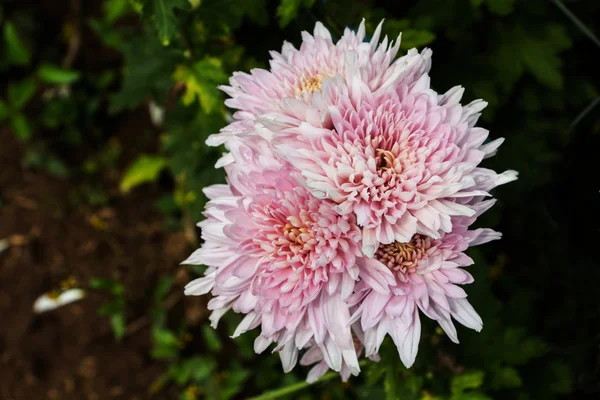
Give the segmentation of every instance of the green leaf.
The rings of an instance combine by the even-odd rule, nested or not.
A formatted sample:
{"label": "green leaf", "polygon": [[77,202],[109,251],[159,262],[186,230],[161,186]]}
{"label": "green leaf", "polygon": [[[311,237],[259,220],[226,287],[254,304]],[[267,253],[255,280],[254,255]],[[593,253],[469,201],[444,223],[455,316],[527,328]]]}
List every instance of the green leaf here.
{"label": "green leaf", "polygon": [[164,46],[168,46],[172,37],[174,37],[177,33],[177,22],[174,10],[175,7],[184,8],[188,5],[185,0],[152,0],[152,4],[155,21],[155,25],[158,32],[159,39]]}
{"label": "green leaf", "polygon": [[516,369],[509,367],[498,367],[493,369],[493,373],[491,381],[491,387],[496,390],[501,389],[507,389],[520,387],[522,385],[522,381]]}
{"label": "green leaf", "polygon": [[54,156],[50,156],[47,161],[47,169],[50,174],[60,178],[64,178],[68,177],[69,173],[68,169],[64,163],[58,158]]}
{"label": "green leaf", "polygon": [[144,8],[144,3],[148,1],[146,0],[128,0],[129,3],[135,12],[139,14],[143,12]]}
{"label": "green leaf", "polygon": [[141,35],[130,38],[117,45],[117,49],[122,53],[125,61],[121,87],[119,92],[110,97],[109,113],[113,114],[128,109],[132,109],[143,103],[147,103],[149,99],[153,99],[157,104],[164,104],[173,86],[172,74],[178,64],[182,59],[181,53],[172,47],[164,48],[152,32],[152,34]]}
{"label": "green leaf", "polygon": [[31,98],[34,94],[36,90],[36,85],[34,80],[30,78],[27,78],[15,84],[10,84],[8,87],[8,92],[7,92],[9,104],[16,110],[20,110]]}
{"label": "green leaf", "polygon": [[26,118],[23,114],[19,113],[14,115],[10,121],[10,127],[13,132],[23,141],[27,141],[31,138],[32,130],[30,125]]}
{"label": "green leaf", "polygon": [[293,19],[297,17],[298,12],[301,7],[310,8],[314,4],[315,0],[281,0],[281,1],[277,9],[277,15],[279,18],[279,24],[282,28],[288,25]]}
{"label": "green leaf", "polygon": [[31,54],[25,45],[21,40],[12,22],[6,22],[4,25],[4,30],[3,34],[5,46],[5,56],[7,61],[12,64],[17,65],[24,66],[29,64],[31,59]]}
{"label": "green leaf", "polygon": [[176,335],[170,331],[166,329],[155,327],[153,330],[154,347],[152,351],[152,357],[159,359],[167,359],[176,357],[179,351],[179,341]]}
{"label": "green leaf", "polygon": [[260,27],[265,26],[268,22],[269,18],[269,14],[268,9],[266,4],[266,0],[246,0],[240,4],[244,12],[247,16],[249,20],[253,22]]}
{"label": "green leaf", "polygon": [[476,389],[480,387],[483,383],[484,373],[480,371],[473,371],[471,372],[467,372],[457,376],[453,377],[451,383],[451,390],[453,394],[459,394],[463,393],[466,389]]}
{"label": "green leaf", "polygon": [[125,0],[104,0],[104,21],[110,24],[114,23],[118,19],[126,14],[129,9],[129,3]]}
{"label": "green leaf", "polygon": [[115,296],[122,296],[124,293],[124,285],[121,283],[111,279],[105,278],[92,278],[89,283],[91,288],[98,290],[103,290],[111,293]]}
{"label": "green leaf", "polygon": [[207,325],[203,325],[203,332],[204,338],[207,346],[211,352],[218,352],[221,350],[222,346],[221,340],[219,338],[214,329]]}
{"label": "green leaf", "polygon": [[564,364],[558,362],[554,362],[549,365],[549,371],[552,375],[552,379],[549,383],[549,388],[552,392],[562,394],[567,394],[571,392],[573,384],[571,373],[568,366]]}
{"label": "green leaf", "polygon": [[217,365],[215,361],[204,357],[196,356],[181,361],[181,362],[171,365],[168,372],[169,376],[181,386],[183,386],[191,380],[197,383],[201,383],[211,376],[212,372],[216,370]]}
{"label": "green leaf", "polygon": [[10,111],[7,105],[1,100],[0,101],[0,122],[1,122],[8,118]]}
{"label": "green leaf", "polygon": [[417,48],[422,47],[432,42],[436,38],[435,34],[429,31],[423,30],[407,29],[402,32],[401,44],[401,48],[406,49]]}
{"label": "green leaf", "polygon": [[[225,375],[226,382],[226,386],[221,391],[221,396],[222,400],[228,400],[232,398],[242,390],[244,383],[250,375],[249,371],[236,362],[234,362],[228,369],[227,373]],[[297,397],[295,398],[305,399],[307,400],[313,398],[309,396],[303,397]]]}
{"label": "green leaf", "polygon": [[182,98],[183,104],[187,106],[191,104],[198,98],[202,106],[208,114],[218,109],[222,103],[222,96],[216,85],[227,81],[227,74],[223,71],[220,60],[215,58],[206,58],[195,63],[191,68],[183,65],[178,67],[172,77],[177,81],[184,82],[186,86],[186,90]]}
{"label": "green leaf", "polygon": [[49,84],[64,85],[72,84],[80,78],[80,73],[76,71],[69,70],[63,69],[57,66],[49,64],[42,64],[38,70],[38,75],[41,80]]}
{"label": "green leaf", "polygon": [[115,313],[110,316],[110,321],[113,332],[115,337],[117,341],[121,340],[125,334],[126,330],[125,317],[123,313]]}
{"label": "green leaf", "polygon": [[547,43],[527,39],[523,40],[522,57],[524,64],[535,78],[542,84],[559,91],[563,85],[563,78],[560,71],[561,62],[559,57],[550,50]]}
{"label": "green leaf", "polygon": [[154,297],[153,295],[154,301],[155,303],[159,303],[165,298],[169,291],[171,287],[174,280],[173,277],[171,277],[167,276],[167,277],[162,278],[157,285],[154,291]]}
{"label": "green leaf", "polygon": [[112,316],[123,312],[124,308],[124,302],[118,299],[107,303],[102,306],[98,309],[98,313],[101,315],[106,316]]}
{"label": "green leaf", "polygon": [[142,184],[155,181],[158,177],[161,171],[166,167],[168,163],[166,158],[159,156],[141,155],[127,170],[121,182],[120,187],[121,191],[125,193],[129,192],[133,188]]}
{"label": "green leaf", "polygon": [[491,400],[493,399],[483,393],[479,392],[466,392],[468,393],[463,393],[455,394],[451,396],[451,400]]}
{"label": "green leaf", "polygon": [[486,4],[488,8],[491,12],[499,15],[504,16],[508,15],[513,12],[514,4],[516,0],[486,0]]}
{"label": "green leaf", "polygon": [[219,83],[226,82],[229,76],[223,71],[221,62],[218,58],[210,57],[206,57],[200,61],[196,62],[193,67],[194,71],[200,79],[209,81],[215,83]]}
{"label": "green leaf", "polygon": [[505,351],[503,354],[505,361],[510,364],[524,364],[534,358],[542,356],[547,352],[548,348],[547,344],[539,338],[535,337],[527,337],[524,329],[520,328],[509,328],[504,331],[503,339],[506,349],[512,349],[509,351]]}
{"label": "green leaf", "polygon": [[153,330],[153,338],[156,344],[160,346],[178,346],[179,342],[177,336],[172,332],[166,329],[157,328]]}
{"label": "green leaf", "polygon": [[180,208],[175,200],[173,194],[165,194],[154,201],[153,204],[156,209],[166,216],[174,214],[180,210]]}

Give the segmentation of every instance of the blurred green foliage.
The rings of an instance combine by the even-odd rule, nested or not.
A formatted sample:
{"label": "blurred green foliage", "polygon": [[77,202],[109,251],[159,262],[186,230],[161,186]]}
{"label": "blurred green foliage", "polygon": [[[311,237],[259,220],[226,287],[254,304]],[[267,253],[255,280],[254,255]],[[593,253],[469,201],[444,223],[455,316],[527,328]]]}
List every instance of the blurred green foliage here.
{"label": "blurred green foliage", "polygon": [[[28,145],[23,164],[61,178],[73,177],[72,202],[99,206],[148,184],[162,191],[154,206],[165,215],[165,229],[187,229],[203,217],[203,187],[224,180],[223,171],[212,169],[222,150],[207,147],[203,141],[226,124],[230,114],[217,87],[234,71],[268,66],[268,50],[280,48],[284,39],[298,44],[301,30],[310,30],[319,19],[339,38],[345,26],[355,29],[364,17],[370,34],[381,19],[386,18],[383,32],[393,39],[402,31],[402,49],[429,46],[435,51],[431,82],[440,93],[459,83],[466,88],[465,101],[481,97],[490,103],[481,120],[494,137],[507,137],[499,155],[487,164],[498,170],[510,168],[520,171],[520,180],[498,191],[499,203],[482,222],[505,232],[503,241],[470,252],[477,262],[471,269],[476,280],[466,291],[486,324],[481,334],[460,328],[461,345],[452,345],[433,324],[425,324],[416,366],[408,370],[402,366],[392,344],[385,342],[380,363],[365,363],[361,376],[344,385],[332,374],[313,386],[303,384],[306,368],[283,376],[276,355],[253,355],[253,332],[231,341],[239,316],[227,315],[217,331],[207,326],[189,326],[182,316],[169,316],[163,302],[172,288],[172,276],[161,280],[148,300],[152,310],[152,357],[164,362],[165,374],[148,390],[156,395],[172,384],[178,386],[181,400],[245,398],[272,390],[260,398],[341,399],[550,399],[588,393],[594,390],[593,356],[599,345],[589,332],[566,327],[576,316],[585,327],[598,321],[600,313],[593,300],[580,294],[596,291],[595,279],[580,279],[583,267],[598,263],[586,258],[586,248],[591,254],[598,231],[591,221],[571,222],[579,216],[578,205],[563,188],[586,186],[573,177],[579,169],[574,149],[586,147],[576,135],[598,137],[600,125],[591,118],[598,110],[597,65],[589,61],[600,50],[589,37],[593,33],[572,22],[563,10],[571,10],[589,27],[599,16],[595,1],[448,0],[390,1],[300,0],[104,0],[99,7],[90,7],[77,22],[59,19],[57,31],[47,37],[36,23],[34,8],[8,1],[0,12],[2,27],[0,74],[12,77],[0,94],[0,121]],[[120,283],[101,279],[90,282],[110,298],[100,311],[109,317],[117,340],[126,335],[124,289]],[[130,128],[136,131],[120,135],[116,121],[144,119]],[[597,205],[596,185],[577,200]],[[119,194],[110,194],[110,181],[118,180]],[[94,61],[83,60],[76,55],[88,51]],[[123,163],[123,153],[134,154],[131,162]],[[595,235],[576,235],[593,226]]]}
{"label": "blurred green foliage", "polygon": [[115,338],[119,341],[123,338],[126,332],[126,315],[125,291],[124,286],[122,283],[109,279],[101,278],[91,279],[89,284],[92,289],[94,289],[106,292],[109,296],[110,300],[103,305],[99,310],[100,314],[109,318]]}

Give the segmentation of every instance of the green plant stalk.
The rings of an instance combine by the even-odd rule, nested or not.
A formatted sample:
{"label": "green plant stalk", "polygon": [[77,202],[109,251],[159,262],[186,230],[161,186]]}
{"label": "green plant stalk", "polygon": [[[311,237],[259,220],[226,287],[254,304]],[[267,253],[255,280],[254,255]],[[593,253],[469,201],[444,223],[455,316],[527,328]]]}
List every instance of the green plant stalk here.
{"label": "green plant stalk", "polygon": [[304,389],[316,383],[327,381],[339,376],[338,372],[331,371],[323,376],[312,384],[305,381],[294,384],[266,392],[258,396],[248,399],[249,400],[269,400],[276,399],[281,397]]}
{"label": "green plant stalk", "polygon": [[595,36],[593,32],[589,30],[581,20],[566,7],[562,1],[558,0],[552,0],[559,9],[578,27],[581,32],[587,36],[600,48],[600,40]]}

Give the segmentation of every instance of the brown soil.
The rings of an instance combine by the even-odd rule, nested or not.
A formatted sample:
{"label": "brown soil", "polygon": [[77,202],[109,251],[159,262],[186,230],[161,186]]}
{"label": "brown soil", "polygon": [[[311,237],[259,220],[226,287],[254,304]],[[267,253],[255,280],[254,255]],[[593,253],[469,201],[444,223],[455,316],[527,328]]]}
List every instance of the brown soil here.
{"label": "brown soil", "polygon": [[[20,166],[24,148],[7,129],[0,128],[0,239],[8,237],[13,245],[0,254],[0,400],[68,399],[151,399],[148,390],[153,381],[164,371],[164,365],[149,357],[151,342],[147,316],[152,290],[162,275],[177,273],[176,283],[171,290],[170,305],[183,309],[182,286],[190,277],[178,265],[193,249],[181,232],[165,233],[162,227],[162,216],[153,209],[152,202],[159,194],[155,188],[142,187],[125,196],[118,193],[118,177],[109,178],[105,183],[109,189],[109,206],[97,210],[84,205],[73,206],[68,194],[75,183],[53,178],[41,172],[28,171]],[[106,294],[91,293],[83,300],[43,314],[35,314],[31,307],[38,296],[57,287],[61,281],[72,276],[84,287],[93,277],[111,277],[124,283],[126,287],[128,332],[122,343],[115,342],[107,317],[98,316],[98,308],[108,299]],[[186,312],[195,314],[198,320],[203,318],[203,304],[185,299]],[[176,399],[178,394],[167,389],[154,397],[162,399]]]}

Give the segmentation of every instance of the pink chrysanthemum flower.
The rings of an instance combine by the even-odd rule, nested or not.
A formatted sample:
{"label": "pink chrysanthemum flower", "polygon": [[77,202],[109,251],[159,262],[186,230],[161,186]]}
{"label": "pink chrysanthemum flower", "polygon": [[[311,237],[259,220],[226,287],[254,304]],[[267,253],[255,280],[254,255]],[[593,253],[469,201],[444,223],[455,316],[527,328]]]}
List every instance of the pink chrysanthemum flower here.
{"label": "pink chrysanthemum flower", "polygon": [[344,77],[339,75],[323,82],[322,92],[314,93],[310,103],[290,99],[282,103],[282,111],[265,115],[258,120],[267,130],[258,129],[262,136],[271,141],[275,150],[303,175],[305,185],[316,197],[329,199],[336,203],[336,211],[343,215],[354,214],[363,230],[363,253],[372,258],[381,243],[409,242],[416,233],[436,239],[452,230],[452,217],[475,215],[475,210],[457,199],[488,195],[479,186],[493,187],[516,179],[516,172],[510,171],[500,174],[477,167],[483,158],[493,155],[503,139],[484,144],[489,131],[474,126],[486,102],[476,100],[464,107],[459,103],[463,90],[457,87],[440,96],[429,87],[429,75],[399,77],[397,81],[373,91],[362,79],[355,55],[350,54],[346,60]]}
{"label": "pink chrysanthemum flower", "polygon": [[367,282],[376,291],[389,294],[388,286],[394,284],[393,274],[385,267],[363,269],[369,262],[360,252],[360,232],[353,215],[338,215],[328,201],[315,198],[290,175],[290,170],[269,155],[267,149],[258,155],[249,147],[238,141],[232,147],[232,156],[236,161],[226,167],[230,178],[230,185],[215,185],[204,190],[210,200],[205,212],[207,219],[200,223],[205,244],[183,263],[208,265],[205,276],[190,283],[186,288],[186,294],[199,295],[211,292],[214,297],[207,306],[213,311],[210,318],[214,327],[225,312],[230,309],[246,315],[234,334],[236,336],[250,329],[261,326],[261,334],[255,342],[255,350],[260,353],[271,343],[276,343],[286,373],[295,365],[298,353],[310,341],[321,349],[330,368],[339,371],[344,363],[357,375],[359,370],[349,325],[350,311],[345,301],[353,293],[355,281]]}
{"label": "pink chrysanthemum flower", "polygon": [[[453,342],[458,343],[457,333],[451,318],[465,326],[478,331],[482,328],[482,320],[467,300],[465,291],[459,286],[473,282],[473,277],[463,268],[474,263],[464,252],[468,247],[499,239],[501,234],[489,229],[467,230],[475,218],[458,217],[454,224],[454,231],[443,235],[439,240],[417,234],[407,243],[380,245],[373,259],[369,260],[369,266],[376,268],[386,267],[393,273],[397,283],[392,287],[389,294],[376,293],[363,281],[355,286],[355,293],[346,301],[353,308],[352,331],[357,357],[363,355],[374,361],[379,361],[378,351],[386,335],[390,335],[406,367],[411,367],[416,358],[421,331],[419,309],[428,317],[437,321]],[[308,374],[307,381],[314,382],[330,369],[318,345],[311,346],[299,361],[303,365],[315,364]],[[492,206],[495,199],[476,203],[477,216]],[[343,363],[339,374],[345,382],[351,374],[349,367]]]}
{"label": "pink chrysanthemum flower", "polygon": [[344,379],[359,373],[358,356],[376,357],[383,338],[389,334],[397,346],[402,360],[408,367],[414,362],[420,336],[420,311],[438,322],[452,340],[458,341],[452,319],[479,331],[482,322],[459,285],[470,283],[473,277],[461,268],[473,263],[464,253],[468,247],[499,238],[501,234],[485,229],[468,231],[475,218],[492,205],[494,200],[485,200],[492,188],[516,179],[514,170],[500,174],[478,166],[483,159],[494,154],[503,138],[484,144],[489,132],[474,126],[486,102],[477,101],[461,106],[462,89],[457,87],[440,96],[428,86],[431,51],[413,51],[393,62],[400,43],[388,47],[387,38],[378,46],[381,24],[370,42],[364,43],[364,22],[356,34],[348,30],[336,44],[321,23],[317,23],[313,35],[303,32],[303,43],[298,51],[286,42],[281,53],[272,53],[271,70],[253,70],[251,74],[236,73],[224,89],[231,97],[226,104],[236,110],[233,122],[206,142],[212,145],[225,144],[229,152],[216,164],[227,171],[228,184],[211,186],[204,191],[210,199],[205,212],[207,219],[200,224],[204,244],[184,263],[208,265],[205,276],[188,284],[186,295],[213,294],[209,306],[213,327],[227,310],[245,314],[233,337],[259,326],[262,332],[255,342],[255,351],[261,352],[274,342],[286,372],[296,364],[299,350],[308,349],[300,363],[315,364],[307,379],[315,380],[329,368],[339,371]]}
{"label": "pink chrysanthemum flower", "polygon": [[389,334],[397,347],[402,361],[409,368],[416,358],[421,331],[419,310],[439,324],[453,342],[458,343],[457,332],[451,318],[469,328],[480,331],[482,327],[482,320],[466,298],[468,294],[459,286],[473,282],[472,276],[462,268],[473,264],[473,260],[463,252],[469,247],[501,238],[501,234],[489,229],[468,230],[468,226],[474,222],[475,218],[492,206],[495,200],[488,200],[473,204],[476,214],[472,217],[453,217],[453,230],[449,233],[443,233],[440,238],[435,239],[416,233],[409,242],[401,243],[380,244],[373,259],[369,260],[371,267],[380,268],[382,264],[394,274],[396,281],[389,294],[380,294],[373,292],[366,284],[357,287],[353,296],[348,300],[349,304],[357,306],[351,321],[360,320],[360,327],[364,332],[365,356],[376,355],[385,336]]}
{"label": "pink chrysanthemum flower", "polygon": [[349,51],[356,55],[361,79],[372,90],[377,90],[402,77],[419,70],[428,68],[430,60],[430,51],[421,54],[414,50],[394,61],[400,45],[400,37],[393,43],[388,44],[388,37],[379,44],[382,22],[378,26],[369,42],[364,42],[365,34],[365,23],[363,19],[356,33],[346,27],[343,37],[334,43],[330,33],[321,23],[317,21],[313,35],[302,31],[302,43],[298,49],[288,42],[284,42],[281,52],[271,51],[270,70],[254,69],[249,73],[237,72],[230,78],[230,85],[221,87],[231,98],[225,101],[226,106],[239,110],[232,115],[235,121],[223,129],[220,134],[212,135],[207,142],[210,145],[219,145],[227,142],[230,137],[256,134],[254,127],[257,118],[266,113],[278,111],[281,102],[287,99],[296,99],[309,103],[313,94],[320,91],[325,80],[345,72],[345,61]]}

